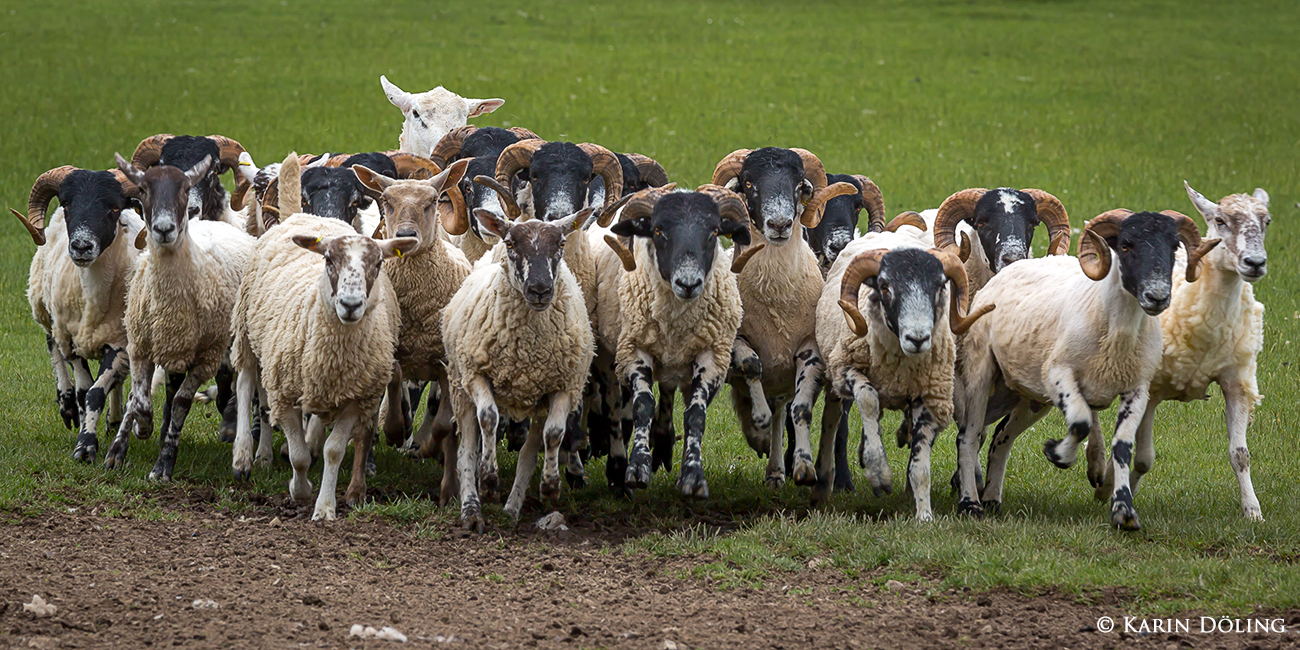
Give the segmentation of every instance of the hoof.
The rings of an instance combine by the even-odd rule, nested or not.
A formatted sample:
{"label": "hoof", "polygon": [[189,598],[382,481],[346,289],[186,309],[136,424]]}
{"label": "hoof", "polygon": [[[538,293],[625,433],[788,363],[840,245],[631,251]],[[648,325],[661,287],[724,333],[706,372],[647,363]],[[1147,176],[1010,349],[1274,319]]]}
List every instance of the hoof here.
{"label": "hoof", "polygon": [[811,460],[805,457],[801,457],[794,461],[792,476],[795,484],[801,486],[815,486],[817,483],[817,474],[815,466]]}
{"label": "hoof", "polygon": [[223,427],[220,429],[219,436],[219,441],[228,444],[233,444],[237,433],[233,427]]}
{"label": "hoof", "polygon": [[982,504],[970,499],[961,499],[958,504],[957,508],[958,514],[970,516],[976,518],[982,517],[985,512]]}
{"label": "hoof", "polygon": [[829,501],[832,486],[825,482],[818,482],[812,489],[810,497],[810,507],[815,508],[825,504]]}
{"label": "hoof", "polygon": [[572,489],[578,490],[583,489],[588,485],[584,474],[574,474],[566,471],[564,475],[567,485]]}
{"label": "hoof", "polygon": [[960,470],[955,470],[950,479],[950,485],[951,495],[956,496],[960,494]]}
{"label": "hoof", "polygon": [[779,489],[785,485],[785,477],[783,474],[773,473],[769,473],[765,479],[765,483],[769,489]]}
{"label": "hoof", "polygon": [[1106,484],[1105,470],[1095,471],[1093,467],[1089,465],[1087,474],[1090,485],[1096,488]]}
{"label": "hoof", "polygon": [[480,476],[479,491],[483,502],[491,502],[497,500],[498,496],[497,491],[499,483],[497,472],[484,472]]}
{"label": "hoof", "polygon": [[236,481],[243,482],[248,482],[251,478],[251,468],[242,468],[234,467],[232,470],[233,476]]}
{"label": "hoof", "polygon": [[682,496],[686,498],[703,500],[709,498],[709,492],[707,482],[702,471],[697,470],[685,472],[679,477],[678,486]]}
{"label": "hoof", "polygon": [[335,509],[332,505],[327,507],[319,507],[314,510],[312,517],[312,521],[318,521],[323,520],[330,521],[334,521],[336,517]]}
{"label": "hoof", "polygon": [[1074,463],[1073,459],[1068,461],[1058,453],[1057,448],[1062,441],[1059,439],[1051,439],[1043,443],[1043,451],[1045,456],[1048,460],[1059,468],[1064,469],[1070,469]]}
{"label": "hoof", "polygon": [[606,469],[605,473],[607,481],[607,485],[615,495],[623,496],[625,493],[630,494],[625,487],[626,474],[628,464],[626,458],[610,456],[606,462]]}
{"label": "hoof", "polygon": [[87,445],[78,445],[74,450],[73,456],[75,460],[88,464],[94,462],[96,455],[97,449],[95,446]]}
{"label": "hoof", "polygon": [[482,534],[485,530],[485,523],[480,513],[476,511],[468,513],[462,513],[460,520],[461,527],[475,534]]}
{"label": "hoof", "polygon": [[983,507],[985,513],[990,515],[999,514],[1001,509],[1001,502],[994,500],[986,500],[981,502],[981,506]]}
{"label": "hoof", "polygon": [[649,486],[651,478],[651,471],[648,464],[638,463],[629,463],[627,468],[624,482],[626,488],[633,489],[643,489]]}
{"label": "hoof", "polygon": [[1139,531],[1141,528],[1136,511],[1132,507],[1122,503],[1115,503],[1112,509],[1111,525],[1115,528],[1126,531]]}
{"label": "hoof", "polygon": [[1259,507],[1249,507],[1247,508],[1243,508],[1243,516],[1248,520],[1262,522],[1265,520]]}
{"label": "hoof", "polygon": [[540,495],[543,500],[553,501],[558,499],[560,494],[560,485],[559,476],[552,478],[544,478],[540,481],[539,488]]}
{"label": "hoof", "polygon": [[355,492],[350,488],[345,494],[345,503],[352,508],[357,508],[364,505],[366,495],[365,490],[356,490]]}
{"label": "hoof", "polygon": [[151,417],[152,413],[148,419],[137,416],[134,423],[134,431],[137,439],[144,440],[151,438],[153,431],[153,426]]}
{"label": "hoof", "polygon": [[1094,486],[1094,497],[1097,501],[1104,502],[1108,501],[1111,497],[1113,493],[1113,483],[1108,484],[1108,483],[1104,481]]}
{"label": "hoof", "polygon": [[171,478],[170,474],[164,471],[165,470],[153,469],[147,477],[150,482],[165,483],[170,482]]}

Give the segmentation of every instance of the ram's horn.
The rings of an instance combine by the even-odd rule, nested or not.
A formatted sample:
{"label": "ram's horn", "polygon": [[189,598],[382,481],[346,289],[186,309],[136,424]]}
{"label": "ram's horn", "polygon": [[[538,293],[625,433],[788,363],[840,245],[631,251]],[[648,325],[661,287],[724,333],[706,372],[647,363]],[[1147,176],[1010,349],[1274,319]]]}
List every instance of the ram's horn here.
{"label": "ram's horn", "polygon": [[626,154],[640,174],[643,182],[650,187],[660,187],[668,184],[668,178],[664,169],[658,162],[653,159],[643,155],[634,153]]}
{"label": "ram's horn", "polygon": [[389,156],[396,168],[399,179],[425,180],[437,175],[443,171],[443,166],[437,164],[434,160],[410,153],[397,153]]}
{"label": "ram's horn", "polygon": [[716,166],[711,178],[711,184],[725,187],[740,174],[744,161],[753,150],[749,149],[738,149],[724,157]]}
{"label": "ram's horn", "polygon": [[139,143],[132,156],[131,163],[139,169],[146,170],[160,162],[162,149],[166,142],[173,138],[173,134],[158,134],[144,139]]}
{"label": "ram's horn", "polygon": [[1182,242],[1184,246],[1188,257],[1185,277],[1187,282],[1195,282],[1199,277],[1201,259],[1220,243],[1220,239],[1202,240],[1196,223],[1190,218],[1183,214],[1173,210],[1166,210],[1161,213],[1174,219]]}
{"label": "ram's horn", "polygon": [[953,333],[959,335],[964,333],[981,317],[994,309],[992,304],[982,306],[973,313],[967,313],[969,306],[969,283],[963,262],[953,252],[943,249],[935,248],[928,251],[943,264],[945,276],[954,283],[950,297],[950,327]]}
{"label": "ram's horn", "polygon": [[868,232],[879,232],[883,229],[888,229],[884,221],[885,207],[882,194],[878,186],[870,178],[860,175],[850,176],[859,184],[864,206],[868,213]]}
{"label": "ram's horn", "polygon": [[[219,150],[220,174],[232,170],[238,171],[240,154],[246,151],[239,142],[231,138],[216,134],[206,136],[217,145]],[[234,177],[236,185],[231,197],[231,209],[238,211],[244,207],[244,200],[250,184],[241,173],[235,173]]]}
{"label": "ram's horn", "polygon": [[835,197],[856,194],[859,189],[849,183],[840,182],[816,190],[813,196],[805,206],[800,221],[805,227],[814,228],[819,224],[823,214],[823,207],[827,201]]}
{"label": "ram's horn", "polygon": [[901,226],[912,226],[924,232],[927,228],[927,224],[918,212],[912,211],[906,211],[901,213],[884,226],[883,230],[890,232],[896,232]]}
{"label": "ram's horn", "polygon": [[582,143],[577,145],[581,149],[590,157],[593,167],[593,173],[601,177],[605,186],[605,194],[603,210],[609,210],[613,204],[621,198],[624,184],[622,168],[615,154],[602,146],[590,143]]}
{"label": "ram's horn", "polygon": [[[799,148],[792,148],[791,151],[799,155],[803,163],[804,169],[804,177],[813,185],[814,193],[827,186],[827,179],[823,164],[818,157],[807,150]],[[856,193],[857,188],[854,188]]]}
{"label": "ram's horn", "polygon": [[974,214],[975,206],[980,199],[988,190],[984,188],[971,188],[954,193],[942,203],[936,216],[934,227],[934,243],[936,248],[945,249],[957,248],[956,229],[958,223],[969,218]]}
{"label": "ram's horn", "polygon": [[852,331],[857,337],[865,336],[868,330],[867,321],[858,308],[860,286],[869,278],[878,275],[882,258],[890,251],[883,249],[873,249],[857,255],[848,265],[842,277],[839,304]]}
{"label": "ram's horn", "polygon": [[[766,244],[762,243],[756,243],[745,247],[733,246],[732,250],[734,255],[730,269],[733,274],[737,274],[741,273],[750,260],[758,253],[765,248]],[[737,248],[741,248],[740,253],[736,253]]]}
{"label": "ram's horn", "polygon": [[1081,267],[1087,276],[1094,281],[1101,281],[1109,274],[1111,266],[1111,252],[1106,240],[1111,237],[1117,236],[1122,222],[1133,213],[1126,209],[1114,209],[1097,216],[1085,224],[1079,243],[1077,256]]}
{"label": "ram's horn", "polygon": [[23,224],[28,231],[34,242],[39,246],[45,243],[46,212],[52,199],[57,196],[62,182],[70,174],[79,168],[70,165],[66,165],[49,170],[38,177],[35,182],[29,195],[27,217],[14,210],[10,210]]}
{"label": "ram's horn", "polygon": [[479,128],[470,124],[452,129],[443,136],[434,147],[429,159],[442,168],[459,157],[465,140]]}
{"label": "ram's horn", "polygon": [[629,272],[634,271],[636,267],[635,259],[633,253],[621,242],[619,238],[609,234],[604,234],[604,240],[609,247],[614,251],[621,261],[623,268]]}
{"label": "ram's horn", "polygon": [[[1053,195],[1043,190],[1030,188],[1021,190],[1034,199],[1037,213],[1040,220],[1047,228],[1049,237],[1049,254],[1056,255],[1063,255],[1068,253],[1068,248],[1070,228],[1068,214],[1060,201]],[[1065,234],[1065,240],[1060,239],[1061,234]]]}
{"label": "ram's horn", "polygon": [[[530,167],[532,155],[547,142],[539,139],[530,139],[517,142],[507,147],[498,158],[494,176],[500,185],[507,190],[512,187],[513,178],[520,170]],[[508,215],[513,219],[519,215]]]}
{"label": "ram's horn", "polygon": [[511,127],[506,129],[515,135],[520,141],[524,140],[541,139],[537,134],[526,128],[522,127]]}
{"label": "ram's horn", "polygon": [[495,178],[485,175],[478,175],[473,179],[475,183],[494,190],[500,198],[506,211],[507,217],[513,220],[517,219],[522,214],[521,210],[516,201],[512,191],[505,185],[499,182]]}

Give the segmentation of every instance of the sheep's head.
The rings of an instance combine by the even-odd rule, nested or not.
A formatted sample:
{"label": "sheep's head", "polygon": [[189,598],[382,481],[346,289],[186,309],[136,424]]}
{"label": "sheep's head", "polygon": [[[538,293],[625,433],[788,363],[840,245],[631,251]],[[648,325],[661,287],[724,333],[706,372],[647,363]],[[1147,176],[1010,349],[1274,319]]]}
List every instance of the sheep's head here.
{"label": "sheep's head", "polygon": [[[736,193],[714,185],[703,185],[695,192],[675,192],[672,184],[659,188],[644,190],[632,196],[620,213],[620,221],[610,229],[619,237],[640,237],[648,240],[661,279],[668,284],[676,297],[682,300],[693,300],[701,294],[713,266],[720,236],[731,238],[739,246],[746,246],[751,242],[744,203]],[[622,259],[625,270],[635,270],[635,257],[616,237],[606,236],[606,241]],[[732,270],[739,272],[748,258],[763,245],[749,248],[748,255],[738,255]]]}
{"label": "sheep's head", "polygon": [[825,202],[835,197],[855,192],[859,189],[844,182],[828,188],[823,165],[817,157],[806,150],[768,147],[757,150],[737,150],[722,160],[715,169],[711,183],[737,192],[746,200],[750,219],[768,243],[780,246],[796,236],[795,221],[799,220],[803,227],[815,227],[819,223]]}
{"label": "sheep's head", "polygon": [[330,238],[324,238],[309,234],[301,234],[291,237],[296,245],[324,256],[325,266],[319,287],[321,294],[340,322],[346,325],[360,322],[376,304],[371,291],[381,271],[383,259],[408,253],[418,245],[418,240],[410,238],[376,240],[360,235],[348,235]]}
{"label": "sheep's head", "polygon": [[470,233],[490,245],[495,245],[497,238],[479,225],[479,221],[469,217],[474,209],[485,209],[503,218],[508,216],[501,197],[514,194],[509,191],[499,193],[493,189],[494,181],[483,184],[473,182],[476,177],[493,180],[499,156],[506,148],[522,140],[536,139],[536,135],[521,127],[503,128],[465,126],[454,129],[441,139],[430,158],[436,164],[441,165],[460,160],[468,160],[468,168],[456,187],[464,200],[457,204],[449,195],[437,206],[444,223],[455,221],[467,224]]}
{"label": "sheep's head", "polygon": [[454,128],[466,125],[468,119],[492,112],[504,104],[504,99],[466,99],[440,86],[422,93],[408,93],[387,80],[385,76],[381,76],[380,81],[386,96],[391,103],[402,111],[405,119],[400,138],[401,150],[429,158],[441,138]]}
{"label": "sheep's head", "polygon": [[602,215],[610,213],[610,208],[623,194],[623,180],[621,167],[616,156],[606,148],[590,143],[546,142],[539,139],[530,139],[515,143],[502,152],[498,160],[494,179],[479,181],[493,187],[501,196],[509,217],[516,218],[522,213],[516,200],[516,184],[526,185],[533,209],[533,217],[546,221],[557,219],[574,212],[586,204],[589,186],[595,177],[601,177],[607,190],[601,210]]}
{"label": "sheep's head", "polygon": [[[658,162],[646,156],[633,153],[628,154],[616,153],[623,177],[623,195],[626,196],[647,189],[664,186],[668,181],[666,172]],[[605,199],[604,181],[598,176],[591,181],[588,192],[588,205],[598,205],[603,203]]]}
{"label": "sheep's head", "polygon": [[[402,238],[412,238],[418,242],[417,251],[437,239],[438,203],[439,196],[449,188],[455,188],[464,174],[468,161],[458,161],[428,180],[398,180],[361,165],[353,165],[348,171],[361,184],[378,198],[383,223],[379,232],[374,234]],[[455,223],[443,224],[448,231],[464,232],[463,226]]]}
{"label": "sheep's head", "polygon": [[358,213],[369,206],[372,200],[367,194],[364,187],[352,170],[352,165],[360,165],[390,178],[398,178],[397,170],[392,160],[385,154],[377,152],[351,155],[338,167],[326,165],[305,168],[301,175],[302,211],[319,216],[340,220],[355,227],[359,226]]}
{"label": "sheep's head", "polygon": [[1202,240],[1196,225],[1190,218],[1174,211],[1133,213],[1124,209],[1115,209],[1102,214],[1087,223],[1079,244],[1078,257],[1085,274],[1094,281],[1101,281],[1112,273],[1112,257],[1118,259],[1122,287],[1135,298],[1146,313],[1153,316],[1162,313],[1169,305],[1175,252],[1181,242],[1188,254],[1187,281],[1193,283],[1199,276],[1199,260],[1219,243],[1218,239]]}
{"label": "sheep's head", "polygon": [[1221,239],[1228,254],[1224,258],[1229,266],[1224,270],[1233,270],[1248,282],[1253,282],[1263,277],[1267,271],[1267,253],[1265,249],[1265,236],[1272,219],[1268,209],[1270,196],[1261,188],[1256,188],[1253,195],[1234,194],[1224,197],[1216,204],[1209,201],[1185,182],[1185,188],[1190,198],[1207,223],[1207,236]]}
{"label": "sheep's head", "polygon": [[476,210],[474,214],[484,228],[502,240],[505,253],[504,263],[509,284],[518,291],[530,308],[542,312],[550,306],[554,297],[555,282],[563,260],[564,248],[567,236],[587,225],[593,208],[586,208],[579,212],[551,221],[530,220],[517,223],[485,210]]}
{"label": "sheep's head", "polygon": [[207,176],[214,161],[213,157],[205,157],[185,171],[170,165],[158,165],[144,171],[115,153],[119,170],[140,189],[146,228],[142,230],[135,243],[138,248],[143,248],[146,236],[162,249],[171,249],[180,245],[185,239],[189,219],[194,218],[196,213],[191,209],[191,190]]}
{"label": "sheep's head", "polygon": [[972,188],[952,194],[940,207],[935,222],[935,246],[956,251],[956,225],[964,220],[974,228],[991,272],[997,273],[1013,262],[1032,257],[1030,246],[1036,226],[1041,222],[1047,226],[1050,241],[1049,254],[1064,254],[1068,251],[1070,230],[1067,213],[1061,203],[1053,195],[1038,189],[1017,190],[1010,188],[999,188],[991,191],[980,188]]}
{"label": "sheep's head", "polygon": [[117,170],[110,172],[81,170],[71,166],[63,166],[48,171],[41,175],[34,184],[29,199],[27,217],[14,210],[10,210],[24,225],[38,246],[45,243],[45,214],[50,201],[57,196],[64,211],[65,228],[68,235],[68,254],[75,265],[82,267],[90,266],[114,242],[120,225],[122,212],[129,208],[138,206],[139,189]]}
{"label": "sheep's head", "polygon": [[879,232],[884,229],[884,202],[879,188],[868,177],[857,175],[836,175],[827,175],[828,183],[848,183],[858,189],[855,193],[834,197],[825,203],[821,220],[815,227],[804,229],[804,235],[823,269],[829,269],[845,246],[856,237],[856,230],[860,212],[865,209],[868,213],[868,232]]}
{"label": "sheep's head", "polygon": [[[192,169],[206,157],[213,161],[206,174],[191,185],[187,206],[188,217],[209,220],[221,220],[226,193],[218,175],[240,167],[240,157],[245,151],[237,141],[220,135],[198,136],[160,134],[144,139],[137,147],[131,158],[131,163],[138,168],[146,170],[156,165],[174,166],[184,172]],[[247,181],[242,174],[235,174],[237,187],[231,201],[231,207],[237,210],[242,208],[242,202],[247,193]]]}

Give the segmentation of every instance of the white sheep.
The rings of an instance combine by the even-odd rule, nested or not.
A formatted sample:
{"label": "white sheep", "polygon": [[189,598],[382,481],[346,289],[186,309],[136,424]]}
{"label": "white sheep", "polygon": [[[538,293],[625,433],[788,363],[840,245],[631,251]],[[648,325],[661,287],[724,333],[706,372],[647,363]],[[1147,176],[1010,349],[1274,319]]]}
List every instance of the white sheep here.
{"label": "white sheep", "polygon": [[492,112],[504,104],[504,99],[466,99],[440,86],[422,93],[408,93],[389,81],[381,74],[381,85],[389,101],[402,111],[405,119],[399,139],[399,147],[401,151],[429,157],[441,138],[454,128],[466,125],[468,119]]}
{"label": "white sheep", "polygon": [[[1000,506],[1003,477],[1012,440],[1046,413],[1045,404],[1061,409],[1070,430],[1065,440],[1050,440],[1043,446],[1046,457],[1061,468],[1073,466],[1079,444],[1099,425],[1097,414],[1119,396],[1121,404],[1113,444],[1115,487],[1111,496],[1111,525],[1130,531],[1140,528],[1128,481],[1136,430],[1149,401],[1149,387],[1161,358],[1161,336],[1158,316],[1169,304],[1174,252],[1180,241],[1197,263],[1219,240],[1202,241],[1194,222],[1181,214],[1112,210],[1090,221],[1084,229],[1077,260],[1062,255],[1015,262],[995,275],[975,297],[972,312],[994,303],[998,309],[975,323],[959,343],[958,365],[960,382],[957,406],[961,511],[975,513]],[[974,476],[990,393],[999,386],[1009,387],[1018,399],[1005,425],[1000,425],[990,444],[987,484],[979,495]],[[1188,281],[1195,280],[1196,263],[1189,266]]]}
{"label": "white sheep", "polygon": [[458,423],[460,447],[456,465],[460,484],[461,523],[481,533],[480,481],[485,499],[497,488],[496,431],[501,414],[514,419],[532,418],[532,427],[520,454],[517,474],[505,508],[508,515],[518,520],[524,495],[535,468],[539,446],[546,443],[540,492],[545,499],[559,495],[559,452],[569,415],[579,407],[594,353],[592,333],[580,287],[564,260],[565,241],[591,214],[590,208],[551,222],[533,220],[515,223],[481,208],[474,213],[482,226],[502,240],[491,255],[483,257],[443,311],[442,329],[448,360],[451,400]]}
{"label": "white sheep", "polygon": [[229,223],[188,218],[186,209],[192,185],[205,178],[214,159],[206,157],[186,172],[166,164],[143,171],[117,154],[118,167],[142,192],[146,226],[139,238],[148,241],[148,249],[138,257],[130,282],[125,320],[133,384],[127,412],[105,459],[108,467],[124,465],[130,431],[144,438],[152,432],[152,406],[149,388],[156,365],[170,373],[163,416],[163,436],[158,459],[149,475],[151,480],[170,481],[175,463],[180,434],[198,388],[212,377],[228,354],[231,338],[229,322],[240,280],[252,255],[254,239]]}

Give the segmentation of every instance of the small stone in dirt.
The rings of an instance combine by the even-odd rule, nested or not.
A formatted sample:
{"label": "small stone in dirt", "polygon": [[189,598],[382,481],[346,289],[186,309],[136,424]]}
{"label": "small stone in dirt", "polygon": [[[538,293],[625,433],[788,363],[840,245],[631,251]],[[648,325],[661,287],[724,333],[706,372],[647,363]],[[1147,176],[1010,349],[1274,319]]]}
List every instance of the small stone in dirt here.
{"label": "small stone in dirt", "polygon": [[313,606],[318,606],[323,604],[322,599],[318,596],[309,594],[302,597],[301,601],[304,605]]}
{"label": "small stone in dirt", "polygon": [[61,645],[59,641],[56,637],[36,636],[28,639],[27,647],[39,650],[44,650],[57,648]]}
{"label": "small stone in dirt", "polygon": [[383,640],[389,640],[404,643],[408,640],[406,636],[394,628],[386,626],[378,630],[370,626],[363,626],[359,624],[353,624],[350,629],[350,636],[365,638],[373,638]]}
{"label": "small stone in dirt", "polygon": [[661,647],[662,650],[678,650],[678,645],[673,641],[669,639],[665,639],[662,644]]}
{"label": "small stone in dirt", "polygon": [[34,594],[31,602],[23,605],[24,611],[30,612],[37,618],[41,618],[54,615],[57,611],[58,607],[51,603],[47,603],[39,594]]}
{"label": "small stone in dirt", "polygon": [[946,627],[943,631],[943,636],[946,638],[958,638],[958,632],[955,628],[951,627]]}
{"label": "small stone in dirt", "polygon": [[279,527],[282,523],[281,519],[277,516],[272,519],[268,524],[273,527]]}
{"label": "small stone in dirt", "polygon": [[825,558],[819,557],[814,557],[807,562],[807,569],[816,569],[824,565],[828,562]]}
{"label": "small stone in dirt", "polygon": [[217,609],[221,606],[217,602],[211,599],[197,599],[192,602],[192,609]]}
{"label": "small stone in dirt", "polygon": [[330,625],[326,621],[322,620],[318,622],[318,628],[322,631],[326,631],[330,630]]}
{"label": "small stone in dirt", "polygon": [[569,634],[571,637],[575,637],[584,635],[585,633],[578,625],[572,625],[569,630]]}
{"label": "small stone in dirt", "polygon": [[885,588],[896,591],[900,590],[904,588],[904,584],[902,582],[895,580],[888,580],[885,584]]}
{"label": "small stone in dirt", "polygon": [[552,562],[544,562],[541,566],[542,570],[550,572],[555,570],[555,566]]}
{"label": "small stone in dirt", "polygon": [[991,625],[985,624],[980,630],[980,635],[986,635],[991,634],[993,630]]}
{"label": "small stone in dirt", "polygon": [[976,604],[982,607],[987,607],[992,605],[992,599],[986,595],[979,596],[976,601]]}
{"label": "small stone in dirt", "polygon": [[659,588],[658,592],[661,594],[666,594],[670,593],[671,589],[668,585],[664,585]]}
{"label": "small stone in dirt", "polygon": [[535,525],[539,530],[548,531],[563,531],[568,530],[563,514],[557,511],[553,511],[539,519]]}

